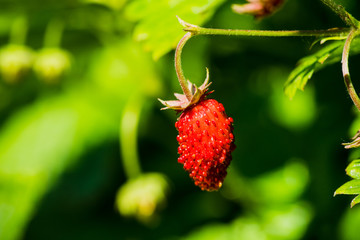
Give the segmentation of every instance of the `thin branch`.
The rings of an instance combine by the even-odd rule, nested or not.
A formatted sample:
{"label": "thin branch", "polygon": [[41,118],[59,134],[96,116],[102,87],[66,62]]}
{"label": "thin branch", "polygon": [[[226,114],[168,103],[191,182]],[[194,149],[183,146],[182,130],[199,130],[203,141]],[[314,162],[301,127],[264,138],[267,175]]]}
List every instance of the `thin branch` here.
{"label": "thin branch", "polygon": [[360,111],[360,100],[352,83],[349,71],[348,62],[350,47],[352,41],[359,33],[360,32],[355,29],[353,29],[349,34],[345,42],[342,57],[342,70],[345,84],[347,88],[349,94],[353,102],[359,111]]}
{"label": "thin branch", "polygon": [[192,95],[190,91],[187,87],[187,82],[182,69],[181,58],[182,49],[186,43],[193,35],[192,33],[188,32],[183,37],[179,42],[176,49],[175,54],[175,67],[177,76],[181,87],[183,92],[188,100],[191,101],[192,97]]}
{"label": "thin branch", "polygon": [[138,134],[138,126],[140,118],[141,111],[143,106],[143,99],[136,94],[131,96],[125,106],[120,122],[119,130],[120,148],[122,157],[122,161],[125,173],[128,179],[135,178],[141,174],[140,159],[139,161],[137,140]]}
{"label": "thin branch", "polygon": [[349,32],[349,28],[339,28],[323,30],[294,30],[286,31],[280,30],[282,31],[262,30],[249,30],[227,29],[222,29],[204,28],[196,26],[196,28],[193,27],[189,28],[184,28],[185,31],[193,33],[199,35],[216,35],[239,36],[250,36],[273,37],[327,37],[338,36],[336,37],[346,36]]}
{"label": "thin branch", "polygon": [[26,17],[23,15],[22,15],[19,17],[12,23],[10,35],[10,43],[18,45],[22,45],[25,44],[28,27],[27,25],[28,25]]}
{"label": "thin branch", "polygon": [[290,31],[282,30],[278,31],[268,30],[250,30],[228,29],[223,29],[205,28],[194,25],[186,22],[179,18],[178,18],[181,25],[183,26],[183,30],[194,35],[216,35],[239,36],[248,36],[271,37],[345,37],[349,34],[350,28],[337,28],[322,30],[288,30]]}
{"label": "thin branch", "polygon": [[346,11],[344,7],[336,3],[332,0],[321,0],[321,2],[322,2],[326,5],[340,17],[347,25],[357,29],[360,25],[359,21]]}

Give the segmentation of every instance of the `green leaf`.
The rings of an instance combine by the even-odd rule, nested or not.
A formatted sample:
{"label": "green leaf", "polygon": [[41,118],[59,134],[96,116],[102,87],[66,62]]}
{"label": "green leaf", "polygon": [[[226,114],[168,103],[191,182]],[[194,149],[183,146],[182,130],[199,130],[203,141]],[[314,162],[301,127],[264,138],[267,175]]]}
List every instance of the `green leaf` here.
{"label": "green leaf", "polygon": [[360,195],[359,195],[353,199],[351,203],[351,207],[352,207],[360,202]]}
{"label": "green leaf", "polygon": [[195,1],[189,0],[136,0],[128,4],[125,10],[125,14],[128,19],[137,22],[137,24],[134,30],[134,38],[138,41],[142,42],[145,49],[152,52],[154,58],[157,59],[176,47],[178,42],[184,34],[184,32],[176,17],[177,16],[192,24],[201,25],[211,18],[215,11],[225,0],[199,0]]}
{"label": "green leaf", "polygon": [[335,191],[334,195],[341,194],[360,194],[360,180],[359,180],[355,179],[357,180],[352,180],[347,182],[340,187]]}
{"label": "green leaf", "polygon": [[346,169],[346,173],[353,178],[358,179],[360,179],[360,160],[355,160],[351,162]]}
{"label": "green leaf", "polygon": [[302,58],[299,62],[296,68],[291,72],[289,77],[285,85],[285,93],[291,100],[295,94],[298,89],[303,90],[308,81],[312,76],[315,70],[320,69],[326,60],[330,57],[332,53],[340,48],[343,44],[343,42],[337,41],[319,50],[319,51],[312,55]]}
{"label": "green leaf", "polygon": [[32,216],[36,205],[45,193],[55,182],[63,171],[70,165],[74,163],[85,150],[95,146],[110,138],[115,139],[117,130],[117,122],[108,112],[103,110],[101,105],[96,104],[95,88],[92,92],[80,91],[79,90],[50,99],[41,100],[12,116],[2,129],[0,137],[0,239],[19,239],[23,229]]}
{"label": "green leaf", "polygon": [[[29,221],[36,210],[37,205],[44,195],[56,182],[61,174],[73,164],[79,163],[82,155],[107,141],[115,141],[118,136],[120,115],[129,96],[138,93],[141,98],[155,95],[160,89],[161,85],[153,69],[151,59],[132,41],[125,39],[118,44],[114,44],[95,53],[90,60],[91,69],[84,78],[90,80],[78,84],[74,84],[55,95],[40,98],[8,117],[6,123],[1,125],[0,138],[0,239],[12,240],[19,239]],[[155,101],[147,101],[151,104]],[[138,70],[141,65],[141,71]]]}
{"label": "green leaf", "polygon": [[[339,37],[339,41],[336,41],[322,48],[315,53],[301,59],[296,67],[290,74],[288,79],[285,84],[284,90],[286,95],[291,99],[293,98],[296,93],[297,89],[303,90],[309,79],[312,77],[313,73],[319,70],[328,65],[336,63],[341,61],[341,59],[344,42]],[[351,55],[360,54],[360,39],[355,39],[352,43],[350,53]],[[328,38],[323,40],[329,40]]]}
{"label": "green leaf", "polygon": [[[360,160],[355,160],[350,163],[346,169],[346,173],[353,178],[356,180],[352,180],[346,183],[336,190],[334,195],[341,194],[360,194],[360,164]],[[358,195],[353,199],[351,203],[351,207],[352,207],[360,202],[360,195]]]}

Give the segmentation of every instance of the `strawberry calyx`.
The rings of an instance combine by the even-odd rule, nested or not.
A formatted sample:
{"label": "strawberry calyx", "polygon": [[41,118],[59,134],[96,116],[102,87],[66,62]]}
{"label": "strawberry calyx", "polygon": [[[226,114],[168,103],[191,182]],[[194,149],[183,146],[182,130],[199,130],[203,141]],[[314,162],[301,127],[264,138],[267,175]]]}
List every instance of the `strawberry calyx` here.
{"label": "strawberry calyx", "polygon": [[206,69],[206,78],[202,85],[199,87],[192,83],[191,83],[188,79],[186,88],[187,87],[191,94],[188,98],[185,94],[174,93],[174,94],[177,99],[178,100],[170,100],[166,101],[159,99],[158,99],[165,107],[160,110],[171,109],[178,111],[182,111],[191,106],[199,102],[201,98],[211,93],[207,93],[208,89],[208,88],[211,84],[211,82],[209,82],[209,72],[207,68]]}

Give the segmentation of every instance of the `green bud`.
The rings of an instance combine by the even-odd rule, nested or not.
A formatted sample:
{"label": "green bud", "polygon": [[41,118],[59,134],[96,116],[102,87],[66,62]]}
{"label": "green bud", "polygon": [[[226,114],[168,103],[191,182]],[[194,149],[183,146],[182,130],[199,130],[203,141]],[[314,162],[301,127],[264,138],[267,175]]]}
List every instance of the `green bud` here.
{"label": "green bud", "polygon": [[166,193],[168,192],[169,186],[167,181],[164,175],[157,173],[147,173],[149,174],[144,174],[134,179],[132,179],[125,183],[119,190],[117,194],[116,201],[116,205],[121,215],[128,217],[135,217],[141,221],[146,222],[152,218],[155,214],[156,210],[160,208],[165,204],[166,200]]}
{"label": "green bud", "polygon": [[54,83],[58,82],[61,77],[70,69],[71,65],[71,58],[70,54],[66,51],[58,48],[43,48],[38,54],[35,61],[34,66],[34,70],[38,77],[40,79],[47,83]]}
{"label": "green bud", "polygon": [[9,44],[0,50],[0,72],[2,77],[6,82],[11,83],[17,82],[28,72],[31,67],[33,63],[34,57],[34,53],[29,47],[22,45]]}

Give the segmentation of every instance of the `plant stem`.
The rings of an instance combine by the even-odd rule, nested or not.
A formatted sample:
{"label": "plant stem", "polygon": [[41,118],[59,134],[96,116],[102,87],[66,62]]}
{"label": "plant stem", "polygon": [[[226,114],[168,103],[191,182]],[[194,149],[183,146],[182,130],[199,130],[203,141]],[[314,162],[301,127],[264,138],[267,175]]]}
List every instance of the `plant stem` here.
{"label": "plant stem", "polygon": [[63,22],[59,19],[54,19],[50,21],[47,26],[44,38],[44,47],[53,48],[59,47],[61,42],[64,26]]}
{"label": "plant stem", "polygon": [[350,14],[346,11],[344,7],[336,3],[332,0],[320,0],[326,5],[340,17],[346,24],[355,28],[359,28],[360,24],[358,20],[357,20]]}
{"label": "plant stem", "polygon": [[12,25],[10,34],[10,38],[9,42],[13,44],[20,45],[26,44],[25,43],[27,32],[27,20],[25,16],[20,16],[14,21]]}
{"label": "plant stem", "polygon": [[179,42],[176,49],[175,54],[175,66],[177,77],[183,92],[188,100],[191,101],[192,95],[190,91],[187,87],[187,82],[182,69],[181,60],[181,56],[182,50],[187,41],[194,35],[188,31]]}
{"label": "plant stem", "polygon": [[129,178],[134,178],[141,174],[141,170],[139,160],[137,144],[137,133],[138,125],[140,118],[141,110],[143,106],[143,100],[136,93],[134,96],[130,97],[123,111],[122,117],[120,123],[119,133],[120,141],[120,146],[124,171],[128,179]]}
{"label": "plant stem", "polygon": [[327,37],[336,36],[338,37],[345,36],[349,33],[350,29],[348,28],[339,28],[324,30],[291,30],[287,31],[279,30],[281,31],[265,30],[249,30],[227,29],[223,29],[203,28],[195,25],[191,25],[191,27],[185,27],[184,30],[192,33],[198,35],[216,35],[239,36],[251,36],[274,37]]}
{"label": "plant stem", "polygon": [[352,83],[349,71],[348,62],[350,47],[352,40],[359,34],[360,34],[359,30],[353,29],[352,29],[349,34],[345,42],[342,57],[342,70],[345,84],[347,88],[349,94],[354,104],[360,112],[360,100]]}

